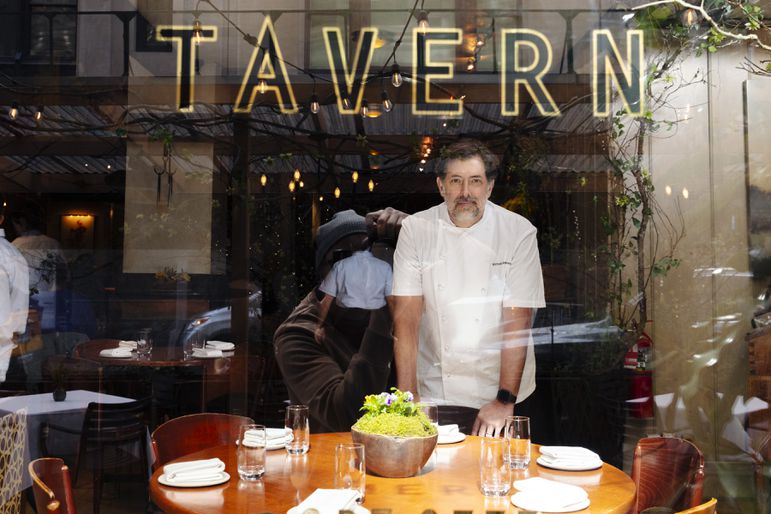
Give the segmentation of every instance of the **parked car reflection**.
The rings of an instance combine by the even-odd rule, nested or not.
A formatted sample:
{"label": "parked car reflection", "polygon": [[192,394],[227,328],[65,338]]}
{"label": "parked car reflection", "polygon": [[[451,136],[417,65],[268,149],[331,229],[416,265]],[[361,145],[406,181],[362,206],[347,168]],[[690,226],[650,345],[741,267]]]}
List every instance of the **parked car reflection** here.
{"label": "parked car reflection", "polygon": [[[193,318],[185,327],[179,337],[178,343],[181,347],[186,341],[197,340],[203,341],[212,340],[239,342],[233,340],[231,329],[231,305],[202,313]],[[248,318],[249,322],[248,333],[249,340],[258,340],[260,336],[262,312],[262,291],[258,290],[249,294],[248,307]]]}

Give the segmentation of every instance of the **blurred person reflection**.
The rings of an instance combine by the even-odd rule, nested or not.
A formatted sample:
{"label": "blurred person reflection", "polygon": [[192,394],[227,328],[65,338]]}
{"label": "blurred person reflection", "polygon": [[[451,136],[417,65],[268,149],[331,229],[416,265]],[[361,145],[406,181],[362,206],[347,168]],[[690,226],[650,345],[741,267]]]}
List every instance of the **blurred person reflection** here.
{"label": "blurred person reflection", "polygon": [[5,231],[2,227],[4,220],[4,213],[0,210],[0,383],[5,382],[14,345],[13,341],[14,333],[25,333],[28,311],[29,289],[29,273],[27,264],[21,253],[10,243],[5,239]]}
{"label": "blurred person reflection", "polygon": [[[393,342],[390,311],[387,305],[372,309],[367,308],[347,307],[329,298],[325,320],[321,318],[321,303],[326,295],[316,286],[301,302],[277,330],[274,336],[275,354],[292,402],[308,405],[310,409],[311,429],[316,432],[347,431],[357,419],[365,395],[385,391],[391,383],[391,363],[393,356]],[[383,241],[394,241],[405,214],[389,208],[363,217],[350,210],[336,213],[332,220],[320,227],[317,234],[315,262],[319,281],[323,281],[333,267],[335,256],[352,255],[363,248],[368,238],[368,227],[371,240],[378,240],[372,251],[375,255],[384,254],[388,256],[391,245]],[[385,284],[372,281],[372,287],[359,291],[364,297],[385,296]],[[358,274],[346,275],[365,283],[366,269],[360,269]],[[383,267],[376,263],[369,271],[375,270],[371,278],[380,276]],[[347,290],[355,289],[348,285],[343,286]]]}

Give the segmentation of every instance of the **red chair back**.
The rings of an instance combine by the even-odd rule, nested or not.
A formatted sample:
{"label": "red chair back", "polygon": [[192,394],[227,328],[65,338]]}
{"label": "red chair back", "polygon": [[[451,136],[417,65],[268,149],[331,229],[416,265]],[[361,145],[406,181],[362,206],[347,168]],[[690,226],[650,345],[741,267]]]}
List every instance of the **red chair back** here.
{"label": "red chair back", "polygon": [[704,458],[699,449],[690,442],[683,439],[668,437],[641,438],[636,447],[632,469],[632,478],[638,490],[630,513],[635,514],[649,507],[668,507],[678,511],[698,506],[702,501],[704,473]]}
{"label": "red chair back", "polygon": [[238,437],[240,425],[254,423],[251,418],[236,415],[213,413],[203,413],[183,416],[170,420],[158,427],[151,435],[154,461],[153,466],[154,470],[176,458],[214,446],[233,444]]}
{"label": "red chair back", "polygon": [[29,463],[28,467],[33,483],[33,490],[37,512],[53,514],[77,514],[74,502],[69,470],[62,459],[56,458],[40,458]]}

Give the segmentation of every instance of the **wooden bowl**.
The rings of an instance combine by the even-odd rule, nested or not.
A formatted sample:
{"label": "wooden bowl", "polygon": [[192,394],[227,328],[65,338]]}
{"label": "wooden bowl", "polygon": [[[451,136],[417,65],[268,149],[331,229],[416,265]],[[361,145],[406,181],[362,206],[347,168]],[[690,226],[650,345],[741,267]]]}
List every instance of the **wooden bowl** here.
{"label": "wooden bowl", "polygon": [[414,476],[423,467],[430,457],[437,443],[438,434],[425,437],[398,437],[367,433],[352,429],[352,438],[354,442],[361,443],[365,445],[365,461],[367,471],[378,476],[393,478],[401,478]]}

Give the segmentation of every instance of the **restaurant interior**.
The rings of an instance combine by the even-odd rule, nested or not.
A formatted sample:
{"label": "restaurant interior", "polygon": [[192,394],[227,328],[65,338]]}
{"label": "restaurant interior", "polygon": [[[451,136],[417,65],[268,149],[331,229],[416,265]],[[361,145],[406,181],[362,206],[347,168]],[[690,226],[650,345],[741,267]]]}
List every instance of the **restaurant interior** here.
{"label": "restaurant interior", "polygon": [[[340,445],[351,443],[351,433],[310,430],[310,446],[293,456],[288,443],[271,447],[271,429],[284,429],[292,400],[274,348],[274,334],[317,283],[316,256],[318,228],[350,208],[360,215],[391,208],[410,215],[442,203],[435,175],[445,147],[465,138],[480,140],[501,160],[490,201],[527,219],[536,229],[545,300],[532,322],[536,390],[531,396],[533,459],[526,470],[511,469],[505,494],[486,495],[479,469],[491,438],[469,434],[458,442],[435,446],[412,477],[389,478],[371,470],[376,450],[367,446],[366,494],[352,512],[640,512],[769,512],[771,508],[771,265],[771,33],[762,13],[771,13],[767,0],[554,1],[538,0],[0,0],[0,217],[7,241],[21,249],[30,273],[25,328],[0,345],[15,344],[0,396],[0,513],[33,512],[307,512],[319,491],[342,490],[332,478]],[[539,477],[587,492],[568,507],[525,507],[517,484]],[[267,427],[264,475],[255,481],[241,474],[242,424]],[[215,458],[225,463],[223,482],[175,486],[169,464]],[[583,448],[602,461],[592,470],[557,470],[539,464],[551,447]],[[37,237],[31,258],[23,244]]]}

